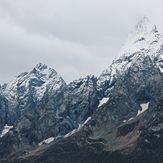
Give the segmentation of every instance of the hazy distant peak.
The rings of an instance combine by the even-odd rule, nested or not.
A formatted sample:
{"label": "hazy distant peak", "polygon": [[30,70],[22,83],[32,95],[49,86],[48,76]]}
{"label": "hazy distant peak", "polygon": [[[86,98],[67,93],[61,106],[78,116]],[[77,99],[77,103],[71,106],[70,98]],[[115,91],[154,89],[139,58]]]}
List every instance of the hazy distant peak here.
{"label": "hazy distant peak", "polygon": [[152,24],[148,18],[147,17],[143,17],[143,18],[139,20],[135,27],[134,32],[134,33],[141,34],[142,33],[143,34],[147,34],[154,31],[155,32],[157,32],[157,28],[156,25]]}

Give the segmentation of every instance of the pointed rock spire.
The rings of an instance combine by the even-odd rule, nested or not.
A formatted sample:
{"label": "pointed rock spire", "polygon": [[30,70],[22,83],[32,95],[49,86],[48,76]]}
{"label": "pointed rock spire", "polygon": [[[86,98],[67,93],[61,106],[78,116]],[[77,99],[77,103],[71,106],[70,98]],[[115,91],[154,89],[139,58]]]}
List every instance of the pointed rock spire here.
{"label": "pointed rock spire", "polygon": [[155,51],[159,49],[156,49],[157,46],[156,45],[157,43],[158,47],[159,47],[158,43],[161,42],[162,38],[160,34],[159,34],[157,29],[155,25],[151,23],[147,17],[143,17],[137,24],[134,29],[128,37],[125,43],[122,47],[117,57],[119,58],[120,57],[125,56],[129,56],[135,53],[145,51],[149,51],[152,53],[150,54],[157,52]]}
{"label": "pointed rock spire", "polygon": [[42,69],[47,69],[47,65],[42,63],[38,63],[35,67],[35,69],[44,70]]}
{"label": "pointed rock spire", "polygon": [[[107,69],[103,71],[98,80],[99,89],[100,88],[106,85],[108,85],[108,87],[104,94],[108,94],[108,93],[114,84],[118,75],[124,74],[135,62],[137,65],[138,58],[143,60],[143,57],[149,56],[149,57],[154,60],[157,56],[158,61],[157,65],[161,65],[160,64],[163,59],[163,49],[162,51],[163,43],[163,37],[157,30],[156,26],[151,23],[147,17],[143,17],[137,24],[132,32],[127,39],[116,58],[112,63]],[[162,72],[162,67],[161,70]]]}
{"label": "pointed rock spire", "polygon": [[135,27],[135,32],[140,34],[143,33],[141,34],[146,34],[152,32],[157,32],[157,29],[155,25],[150,22],[148,18],[144,16],[141,20],[140,18],[140,20]]}
{"label": "pointed rock spire", "polygon": [[38,77],[42,77],[43,76],[47,78],[47,79],[50,78],[54,77],[55,76],[59,74],[54,70],[54,69],[49,67],[45,64],[41,63],[38,63],[33,69],[30,73],[30,74],[34,74]]}

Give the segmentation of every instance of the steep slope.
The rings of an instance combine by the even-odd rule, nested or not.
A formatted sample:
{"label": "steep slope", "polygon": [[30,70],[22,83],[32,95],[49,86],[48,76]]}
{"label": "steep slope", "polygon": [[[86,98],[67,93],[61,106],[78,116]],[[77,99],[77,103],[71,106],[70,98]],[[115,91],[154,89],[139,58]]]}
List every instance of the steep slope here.
{"label": "steep slope", "polygon": [[162,62],[162,43],[163,45],[162,37],[158,32],[155,26],[151,25],[147,18],[143,18],[138,24],[127,41],[127,43],[121,51],[121,56],[111,64],[108,69],[103,72],[99,78],[97,84],[97,89],[101,99],[101,97],[108,97],[108,101],[100,107],[94,115],[85,123],[83,127],[68,135],[63,139],[59,140],[48,145],[44,145],[40,148],[36,148],[28,153],[20,155],[16,155],[9,161],[13,161],[37,163],[47,162],[64,163],[106,163],[110,162],[121,163],[135,163],[139,162],[146,163],[154,163],[163,162],[162,151],[163,134],[162,129],[163,120],[162,116],[163,104],[163,85]]}

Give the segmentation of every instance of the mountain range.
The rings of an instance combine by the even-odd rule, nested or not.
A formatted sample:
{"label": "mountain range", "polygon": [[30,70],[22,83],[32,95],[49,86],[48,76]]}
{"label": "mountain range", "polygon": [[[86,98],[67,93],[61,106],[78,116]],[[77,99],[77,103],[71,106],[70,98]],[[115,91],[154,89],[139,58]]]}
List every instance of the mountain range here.
{"label": "mountain range", "polygon": [[116,58],[108,68],[103,71],[99,77],[91,75],[79,79],[67,84],[61,76],[53,69],[42,63],[37,64],[31,71],[22,73],[12,81],[0,87],[0,162],[5,163],[103,163],[163,163],[163,37],[158,31],[155,25],[154,26],[145,16],[137,24],[127,39]]}

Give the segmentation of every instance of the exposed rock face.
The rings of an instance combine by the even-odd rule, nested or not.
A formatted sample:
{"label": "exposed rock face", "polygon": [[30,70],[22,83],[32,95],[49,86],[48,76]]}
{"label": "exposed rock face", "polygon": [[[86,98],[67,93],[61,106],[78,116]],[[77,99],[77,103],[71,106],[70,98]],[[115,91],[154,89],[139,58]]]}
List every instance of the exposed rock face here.
{"label": "exposed rock face", "polygon": [[[74,129],[79,127],[85,120],[95,112],[98,106],[99,102],[99,98],[97,88],[97,79],[93,76],[86,76],[88,77],[77,80],[58,90],[53,94],[43,97],[38,106],[34,109],[30,110],[19,119],[13,129],[2,139],[0,141],[2,143],[3,147],[6,146],[6,152],[4,150],[0,150],[1,157],[6,157],[6,153],[9,157],[8,153],[12,154],[13,150],[15,152],[25,151],[34,147],[38,147],[38,144],[44,140],[50,137],[54,137],[55,140],[62,139],[66,134]],[[8,146],[8,141],[10,142]]]}
{"label": "exposed rock face", "polygon": [[[110,67],[103,71],[99,78],[92,76],[77,80],[65,86],[51,94],[43,97],[38,106],[33,109],[28,111],[5,136],[0,139],[0,154],[1,158],[4,162],[39,163],[91,163],[106,163],[110,162],[121,163],[135,163],[139,162],[144,163],[163,163],[163,144],[163,73],[162,69],[163,53],[163,38],[158,32],[155,26],[151,24],[147,18],[143,18],[136,27],[121,50],[118,59],[114,60]],[[37,145],[42,141],[48,138],[54,139],[51,143]],[[98,107],[100,101],[105,97],[108,101]]]}
{"label": "exposed rock face", "polygon": [[[81,124],[90,116],[94,113],[97,107],[99,102],[98,97],[98,93],[96,89],[96,83],[97,79],[93,76],[87,76],[86,78],[77,80],[69,84],[65,89],[61,90],[60,90],[46,102],[46,100],[42,102],[40,106],[31,112],[28,112],[18,123],[18,129],[24,134],[28,134],[30,137],[30,143],[37,143],[45,139],[46,138],[53,136],[54,137],[61,137],[76,128]],[[29,125],[26,124],[29,123]]]}

